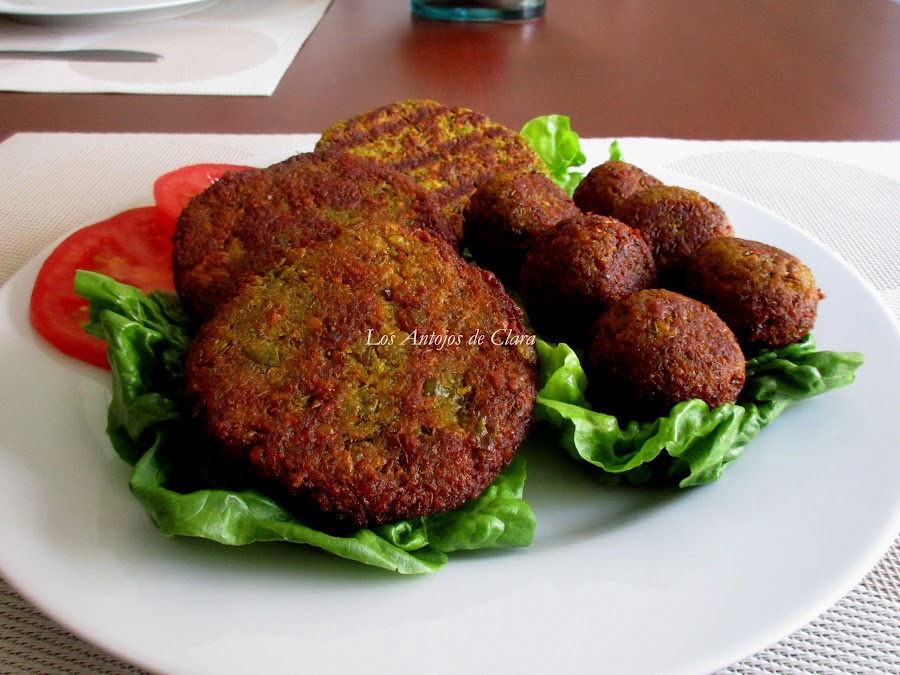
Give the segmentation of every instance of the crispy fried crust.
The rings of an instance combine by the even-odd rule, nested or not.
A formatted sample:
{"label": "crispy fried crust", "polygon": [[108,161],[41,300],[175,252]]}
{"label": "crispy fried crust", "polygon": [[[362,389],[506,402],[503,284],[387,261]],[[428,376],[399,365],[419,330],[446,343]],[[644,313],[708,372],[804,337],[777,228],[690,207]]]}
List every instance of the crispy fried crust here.
{"label": "crispy fried crust", "polygon": [[610,160],[591,169],[574,190],[573,197],[575,203],[584,212],[607,216],[612,216],[621,203],[637,191],[664,184],[660,180],[636,166],[622,161]]}
{"label": "crispy fried crust", "polygon": [[634,192],[613,212],[616,218],[637,229],[650,245],[657,267],[660,285],[675,290],[682,290],[685,272],[688,262],[704,243],[717,236],[731,236],[733,232],[732,226],[721,207],[695,191],[680,187],[662,185]]}
{"label": "crispy fried crust", "polygon": [[411,99],[387,105],[335,124],[324,131],[316,149],[340,148],[400,170],[433,194],[454,227],[458,238],[462,238],[463,222],[462,210],[471,193],[489,177],[500,170],[512,170],[546,172],[546,166],[526,141],[517,133],[479,113],[465,108],[447,106],[430,100]]}
{"label": "crispy fried crust", "polygon": [[[188,350],[185,373],[186,391],[194,416],[218,448],[237,465],[303,507],[350,525],[383,523],[453,509],[480,495],[512,458],[529,430],[536,391],[536,354],[523,329],[520,311],[493,275],[466,264],[450,246],[421,229],[383,222],[347,226],[336,236],[290,252],[285,262],[249,284],[205,324]],[[492,334],[502,341],[520,344],[493,344]]]}
{"label": "crispy fried crust", "polygon": [[628,419],[648,419],[667,414],[676,403],[696,398],[704,400],[711,408],[736,399],[744,385],[746,364],[742,353],[730,329],[708,306],[694,299],[663,289],[648,289],[616,301],[598,320],[594,328],[595,336],[587,353],[589,394],[597,409]]}
{"label": "crispy fried crust", "polygon": [[656,283],[656,270],[650,248],[637,231],[612,218],[587,214],[564,220],[532,247],[521,269],[521,296],[527,312],[537,332],[547,339],[580,347],[588,343],[590,326],[612,301],[651,286]]}
{"label": "crispy fried crust", "polygon": [[220,305],[235,295],[248,278],[265,270],[282,259],[287,250],[333,234],[345,224],[372,218],[380,218],[411,223],[455,242],[455,236],[450,226],[428,193],[403,175],[387,167],[341,152],[301,154],[267,168],[227,174],[190,202],[179,218],[174,239],[173,263],[176,288],[187,309],[200,319],[208,319]]}
{"label": "crispy fried crust", "polygon": [[823,297],[809,268],[796,257],[776,247],[759,242],[732,237],[720,237],[706,243],[688,265],[686,292],[711,306],[733,331],[743,348],[749,352],[764,347],[775,348],[794,343],[808,334],[815,324],[818,301]]}
{"label": "crispy fried crust", "polygon": [[494,175],[475,190],[464,209],[464,241],[479,265],[492,271],[505,283],[518,287],[521,266],[528,251],[537,239],[552,230],[559,221],[580,214],[579,210],[569,196],[545,174],[530,172],[503,172]]}

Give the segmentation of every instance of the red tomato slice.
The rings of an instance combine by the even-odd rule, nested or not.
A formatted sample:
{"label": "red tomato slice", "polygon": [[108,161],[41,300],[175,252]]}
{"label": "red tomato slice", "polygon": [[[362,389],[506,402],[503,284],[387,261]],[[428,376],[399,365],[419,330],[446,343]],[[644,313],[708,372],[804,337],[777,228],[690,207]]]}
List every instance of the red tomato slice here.
{"label": "red tomato slice", "polygon": [[191,198],[204,190],[228,171],[242,171],[251,168],[247,166],[226,164],[204,163],[184,166],[162,175],[154,183],[154,196],[155,202],[164,219],[173,227],[181,212]]}
{"label": "red tomato slice", "polygon": [[146,292],[153,289],[174,290],[171,256],[171,226],[161,218],[156,207],[143,207],[125,211],[109,219],[78,230],[61,242],[45,261],[38,274],[31,297],[30,310],[31,323],[38,333],[65,354],[107,369],[106,342],[85,333],[82,327],[88,320],[88,303],[74,293],[73,283],[76,270],[83,269],[103,273],[123,283],[139,287]]}

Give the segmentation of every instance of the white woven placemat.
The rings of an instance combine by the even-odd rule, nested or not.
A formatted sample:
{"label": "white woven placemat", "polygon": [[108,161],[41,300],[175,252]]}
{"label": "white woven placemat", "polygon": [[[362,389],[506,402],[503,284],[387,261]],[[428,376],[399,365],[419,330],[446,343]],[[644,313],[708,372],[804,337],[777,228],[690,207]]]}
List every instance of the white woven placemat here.
{"label": "white woven placemat", "polygon": [[[818,144],[677,141],[661,139],[621,139],[626,159],[640,165],[664,166],[732,191],[792,221],[844,257],[866,277],[900,318],[900,227],[900,143]],[[250,157],[286,155],[309,145],[310,136],[149,136],[143,135],[23,134],[0,146],[0,284],[47,244],[75,227],[148,200],[123,187],[140,180],[150,185],[157,174],[179,164],[200,161],[240,161]],[[898,541],[860,584],[820,617],[773,646],[723,670],[721,674],[778,673],[900,673],[900,545]],[[0,579],[0,673],[137,673],[141,672],[73,636],[41,614]],[[80,165],[105,168],[89,188],[98,200],[69,199],[53,187]],[[60,218],[52,220],[21,218],[23,198],[49,203]],[[137,169],[131,160],[137,152],[143,155]],[[608,138],[585,142],[607,146]]]}

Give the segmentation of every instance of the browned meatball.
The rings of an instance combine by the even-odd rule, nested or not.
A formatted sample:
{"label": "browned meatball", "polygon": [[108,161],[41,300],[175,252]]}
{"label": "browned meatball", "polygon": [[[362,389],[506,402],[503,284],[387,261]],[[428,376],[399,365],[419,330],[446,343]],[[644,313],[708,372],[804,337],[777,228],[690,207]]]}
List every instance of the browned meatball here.
{"label": "browned meatball", "polygon": [[626,419],[650,419],[668,414],[673,406],[683,401],[699,398],[712,407],[735,401],[745,382],[745,359],[730,329],[709,307],[698,301],[665,289],[652,289],[640,292],[617,301],[599,318],[594,328],[594,338],[587,353],[589,396],[597,410],[610,413]]}
{"label": "browned meatball", "polygon": [[473,193],[464,210],[464,242],[480,266],[490,270],[507,284],[518,287],[520,269],[528,251],[538,237],[545,234],[561,220],[577,215],[579,211],[570,197],[546,175],[538,173],[504,172],[491,177]]}
{"label": "browned meatball", "polygon": [[521,296],[534,328],[543,338],[580,347],[587,344],[591,325],[613,300],[654,285],[656,281],[655,265],[648,245],[635,230],[612,218],[594,215],[582,215],[563,221],[548,235],[536,242],[527,256],[521,270]]}
{"label": "browned meatball", "polygon": [[303,512],[348,525],[376,524],[453,509],[480,495],[512,459],[530,426],[537,381],[533,337],[524,332],[521,312],[491,273],[465,263],[452,247],[422,229],[390,223],[370,222],[347,226],[335,237],[287,252],[284,262],[251,282],[202,326],[186,357],[185,391],[195,417],[221,457]]}
{"label": "browned meatball", "polygon": [[280,261],[288,250],[331,235],[346,224],[369,219],[384,219],[411,223],[429,230],[451,241],[456,241],[454,231],[429,193],[398,171],[347,153],[332,151],[300,154],[266,168],[227,174],[191,200],[179,218],[174,238],[173,263],[176,289],[187,309],[200,319],[208,319],[219,306],[236,294],[246,280]]}
{"label": "browned meatball", "polygon": [[658,186],[635,192],[615,210],[614,217],[637,229],[650,245],[657,267],[660,286],[681,291],[688,262],[702,245],[712,237],[733,235],[733,229],[723,209],[697,192],[676,186]]}
{"label": "browned meatball", "polygon": [[573,198],[577,206],[584,212],[612,216],[620,204],[634,192],[663,184],[660,180],[634,165],[622,161],[610,160],[591,169],[574,190]]}
{"label": "browned meatball", "polygon": [[816,318],[818,301],[823,297],[809,268],[796,257],[776,247],[755,241],[731,237],[720,237],[707,242],[692,260],[687,271],[686,292],[708,304],[728,324],[745,350],[750,352],[763,347],[775,348],[793,343],[801,339],[813,328]]}

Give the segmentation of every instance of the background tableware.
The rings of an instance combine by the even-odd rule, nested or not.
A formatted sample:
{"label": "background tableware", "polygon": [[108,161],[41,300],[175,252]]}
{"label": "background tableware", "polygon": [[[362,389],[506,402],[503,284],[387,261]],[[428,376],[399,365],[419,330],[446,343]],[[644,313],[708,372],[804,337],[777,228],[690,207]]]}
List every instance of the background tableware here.
{"label": "background tableware", "polygon": [[546,0],[411,0],[412,14],[425,18],[432,19],[458,21],[492,21],[530,19],[544,15]]}
{"label": "background tableware", "polygon": [[194,13],[217,3],[221,0],[105,0],[92,2],[79,0],[74,2],[69,0],[32,0],[25,2],[18,0],[0,0],[0,14],[21,22],[43,25],[78,26],[87,25],[93,26],[131,23],[172,18]]}
{"label": "background tableware", "polygon": [[106,62],[142,62],[146,63],[160,61],[163,57],[159,54],[144,51],[111,49],[77,49],[75,50],[0,50],[0,59],[54,60],[73,61]]}

